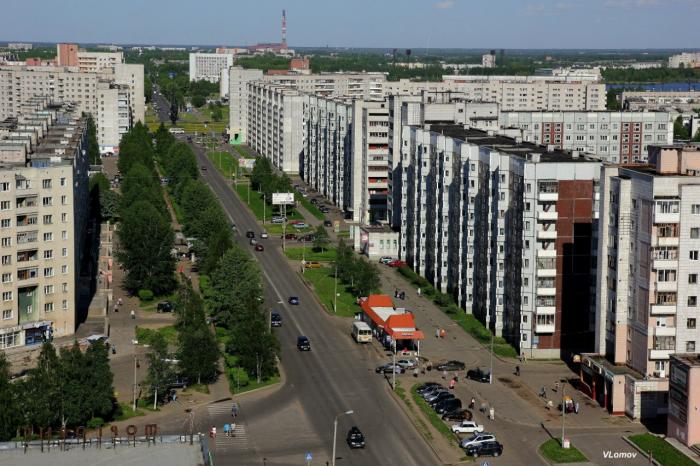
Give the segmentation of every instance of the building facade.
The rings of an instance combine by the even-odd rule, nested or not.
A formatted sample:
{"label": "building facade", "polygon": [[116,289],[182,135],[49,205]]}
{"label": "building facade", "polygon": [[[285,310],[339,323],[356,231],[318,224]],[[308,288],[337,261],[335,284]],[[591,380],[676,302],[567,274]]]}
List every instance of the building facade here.
{"label": "building facade", "polygon": [[671,68],[695,68],[700,67],[700,52],[693,52],[689,53],[686,52],[669,57],[668,62],[668,67]]}
{"label": "building facade", "polygon": [[246,69],[236,66],[229,68],[229,76],[228,80],[229,84],[229,141],[233,144],[239,144],[247,142],[246,134],[248,129],[248,83],[262,80],[263,76],[262,70],[250,69]]}
{"label": "building facade", "polygon": [[671,355],[670,360],[667,435],[676,439],[688,447],[691,447],[700,443],[700,418],[697,413],[700,402],[700,358],[697,353],[680,353]]}
{"label": "building facade", "polygon": [[121,140],[122,135],[128,132],[133,127],[133,115],[131,101],[131,94],[128,86],[116,84],[111,82],[99,82],[97,90],[97,99],[99,103],[97,110],[96,121],[100,122],[97,128],[98,140],[101,153],[111,152],[116,154],[119,150],[118,146]]}
{"label": "building facade", "polygon": [[620,97],[623,108],[630,111],[667,111],[671,109],[682,112],[691,112],[700,107],[700,91],[694,90],[689,91],[624,91]]}
{"label": "building facade", "polygon": [[[606,393],[618,392],[609,399],[598,399],[613,412],[625,413],[634,418],[652,417],[666,413],[670,354],[681,352],[694,353],[700,338],[697,322],[698,280],[700,241],[700,147],[695,145],[649,147],[649,165],[631,166],[605,166],[601,176],[601,207],[598,257],[595,354],[606,360],[600,362],[591,357],[593,369],[609,363],[615,366],[611,371],[629,369],[622,386],[609,386]],[[604,386],[608,383],[600,380],[598,386]]]}
{"label": "building facade", "polygon": [[596,193],[600,161],[577,154],[553,150],[457,125],[434,125],[430,129],[404,126],[400,164],[401,186],[400,256],[418,273],[426,278],[440,291],[451,294],[459,304],[528,357],[559,357],[591,344],[591,274],[597,217]]}
{"label": "building facade", "polygon": [[655,144],[669,144],[673,142],[673,116],[666,112],[513,112],[501,110],[498,121],[500,127],[506,130],[515,129],[514,133],[510,131],[505,132],[536,144],[552,145],[556,148],[581,151],[593,154],[610,163],[633,163],[645,161],[648,147]]}
{"label": "building facade", "polygon": [[106,71],[113,71],[117,64],[124,64],[124,59],[123,52],[95,52],[79,51],[77,54],[77,59],[79,70],[82,72],[96,73]]}
{"label": "building facade", "polygon": [[189,53],[189,80],[194,81],[205,80],[214,83],[219,82],[222,70],[226,70],[233,65],[234,55],[229,54],[209,53]]}

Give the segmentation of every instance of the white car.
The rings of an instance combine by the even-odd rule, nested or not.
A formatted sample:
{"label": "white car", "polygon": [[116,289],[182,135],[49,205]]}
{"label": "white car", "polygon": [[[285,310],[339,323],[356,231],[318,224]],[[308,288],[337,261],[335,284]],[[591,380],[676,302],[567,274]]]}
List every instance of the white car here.
{"label": "white car", "polygon": [[484,426],[480,425],[473,421],[464,420],[460,423],[452,425],[451,430],[455,433],[460,433],[464,434],[467,433],[473,434],[471,433],[480,433],[484,431]]}
{"label": "white car", "polygon": [[384,264],[388,264],[388,263],[393,261],[395,259],[389,256],[384,256],[379,259],[379,263]]}
{"label": "white car", "polygon": [[417,364],[415,360],[409,359],[400,359],[396,361],[397,365],[402,367],[405,369],[412,369],[417,366]]}
{"label": "white car", "polygon": [[263,239],[267,239],[269,236],[267,232],[263,230],[260,235],[261,238]]}
{"label": "white car", "polygon": [[303,229],[308,227],[308,225],[306,223],[302,222],[294,224],[292,226],[297,229]]}

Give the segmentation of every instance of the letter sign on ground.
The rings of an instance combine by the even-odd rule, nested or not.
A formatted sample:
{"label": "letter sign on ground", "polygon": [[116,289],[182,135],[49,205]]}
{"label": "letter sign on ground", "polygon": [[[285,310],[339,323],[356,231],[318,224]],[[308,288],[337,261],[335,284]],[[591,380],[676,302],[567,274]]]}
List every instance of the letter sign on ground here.
{"label": "letter sign on ground", "polygon": [[272,204],[277,205],[294,204],[294,193],[272,193]]}

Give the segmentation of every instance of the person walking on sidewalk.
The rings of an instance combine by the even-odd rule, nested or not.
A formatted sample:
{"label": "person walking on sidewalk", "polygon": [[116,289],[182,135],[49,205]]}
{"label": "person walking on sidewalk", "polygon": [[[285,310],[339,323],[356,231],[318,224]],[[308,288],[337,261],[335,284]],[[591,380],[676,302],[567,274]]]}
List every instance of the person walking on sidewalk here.
{"label": "person walking on sidewalk", "polygon": [[435,335],[436,338],[439,338],[440,336],[440,329],[438,328],[436,328]]}
{"label": "person walking on sidewalk", "polygon": [[421,296],[421,289],[419,286],[417,289],[417,295],[420,296]]}
{"label": "person walking on sidewalk", "polygon": [[543,386],[540,391],[540,397],[545,398],[546,400],[547,396],[546,387]]}
{"label": "person walking on sidewalk", "polygon": [[520,377],[520,367],[519,365],[515,367],[515,372],[516,376]]}
{"label": "person walking on sidewalk", "polygon": [[130,313],[131,319],[135,319],[135,310],[132,309]]}

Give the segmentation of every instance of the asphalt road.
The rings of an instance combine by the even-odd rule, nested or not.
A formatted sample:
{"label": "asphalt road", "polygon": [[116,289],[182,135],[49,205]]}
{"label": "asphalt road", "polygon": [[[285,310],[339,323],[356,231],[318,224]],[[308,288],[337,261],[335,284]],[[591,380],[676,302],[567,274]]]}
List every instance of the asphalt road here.
{"label": "asphalt road", "polygon": [[[236,196],[199,146],[193,146],[202,169],[202,179],[211,186],[226,212],[242,233],[235,239],[243,246],[250,249],[260,263],[266,289],[266,304],[283,314],[284,326],[276,330],[282,347],[281,359],[286,381],[280,389],[250,401],[241,401],[241,422],[245,427],[245,441],[217,438],[214,454],[215,462],[232,460],[237,464],[263,464],[262,458],[266,458],[266,464],[303,464],[306,452],[312,453],[314,464],[330,461],[333,436],[333,420],[338,413],[354,409],[354,414],[341,416],[338,421],[337,464],[376,465],[383,464],[422,465],[438,464],[438,460],[388,391],[388,386],[382,377],[375,374],[373,369],[381,357],[368,346],[356,345],[350,337],[350,322],[327,315],[295,272],[291,270],[275,239],[268,241],[264,252],[254,252],[243,234],[249,229],[259,233],[261,228],[246,206]],[[358,425],[367,438],[367,449],[351,451],[343,440],[351,425]],[[230,420],[229,413],[222,409],[210,411],[210,423],[219,427]],[[296,348],[296,338],[300,335],[309,336],[313,351],[300,353]],[[290,295],[299,296],[300,306],[288,306],[287,300]]]}

